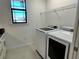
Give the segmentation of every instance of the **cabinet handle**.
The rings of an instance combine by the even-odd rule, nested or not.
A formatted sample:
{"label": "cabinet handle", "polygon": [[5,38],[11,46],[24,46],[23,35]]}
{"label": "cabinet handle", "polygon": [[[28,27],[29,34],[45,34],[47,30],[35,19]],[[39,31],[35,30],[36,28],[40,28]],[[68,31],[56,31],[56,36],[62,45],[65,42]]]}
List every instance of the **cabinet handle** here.
{"label": "cabinet handle", "polygon": [[74,49],[77,53],[78,51],[78,47],[74,47]]}

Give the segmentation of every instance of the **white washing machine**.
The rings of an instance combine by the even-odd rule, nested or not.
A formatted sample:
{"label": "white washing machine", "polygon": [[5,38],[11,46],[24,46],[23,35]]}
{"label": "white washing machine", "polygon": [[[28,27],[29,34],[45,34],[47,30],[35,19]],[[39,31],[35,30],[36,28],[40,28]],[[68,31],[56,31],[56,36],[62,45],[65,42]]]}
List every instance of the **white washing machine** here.
{"label": "white washing machine", "polygon": [[63,30],[57,29],[59,30],[56,30],[52,32],[53,31],[49,32],[48,31],[47,42],[47,57],[46,55],[47,59],[68,59],[68,53],[69,55],[68,51],[69,52],[70,45],[72,42],[73,32],[71,32]]}

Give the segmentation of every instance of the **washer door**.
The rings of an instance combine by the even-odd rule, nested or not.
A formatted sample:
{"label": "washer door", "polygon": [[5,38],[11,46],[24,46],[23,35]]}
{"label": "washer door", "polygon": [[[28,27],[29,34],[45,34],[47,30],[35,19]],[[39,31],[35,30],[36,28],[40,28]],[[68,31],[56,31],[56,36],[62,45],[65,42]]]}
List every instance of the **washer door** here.
{"label": "washer door", "polygon": [[69,43],[57,38],[53,36],[50,36],[49,34],[48,38],[48,42],[47,45],[48,43],[47,54],[47,59],[49,59],[50,56],[50,59],[68,59],[68,55],[69,47]]}

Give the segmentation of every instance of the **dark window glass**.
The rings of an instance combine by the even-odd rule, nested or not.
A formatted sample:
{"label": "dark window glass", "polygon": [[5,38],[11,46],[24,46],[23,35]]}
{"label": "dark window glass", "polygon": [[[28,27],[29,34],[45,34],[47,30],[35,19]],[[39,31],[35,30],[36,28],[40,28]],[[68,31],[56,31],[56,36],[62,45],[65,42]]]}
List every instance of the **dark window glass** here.
{"label": "dark window glass", "polygon": [[26,22],[25,19],[25,11],[13,10],[12,9],[13,13],[14,22]]}
{"label": "dark window glass", "polygon": [[26,9],[25,4],[26,6],[25,1],[26,0],[11,0],[11,9],[12,13],[11,11],[12,15],[12,22],[15,23],[26,23],[27,22],[26,17]]}
{"label": "dark window glass", "polygon": [[21,9],[25,9],[25,1],[23,0],[11,0],[11,7],[14,8]]}

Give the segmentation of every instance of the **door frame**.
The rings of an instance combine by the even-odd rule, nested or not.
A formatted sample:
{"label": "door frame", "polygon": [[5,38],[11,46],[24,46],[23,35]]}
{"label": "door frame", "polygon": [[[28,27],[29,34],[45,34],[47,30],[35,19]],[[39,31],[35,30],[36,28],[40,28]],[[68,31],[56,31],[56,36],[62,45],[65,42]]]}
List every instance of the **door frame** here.
{"label": "door frame", "polygon": [[72,45],[73,49],[72,53],[73,51],[72,58],[73,59],[78,59],[78,55],[79,49],[78,50],[79,46],[79,0],[77,0],[78,4],[77,2],[77,6],[76,19],[74,29],[73,41]]}

